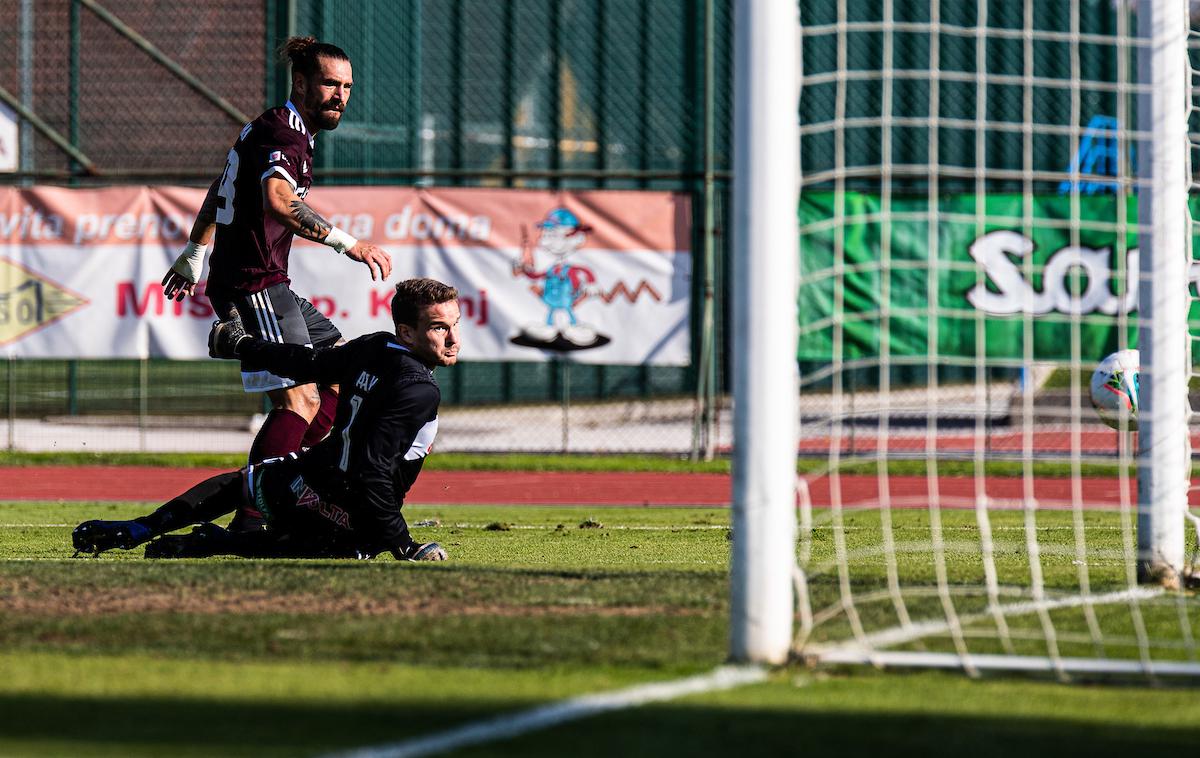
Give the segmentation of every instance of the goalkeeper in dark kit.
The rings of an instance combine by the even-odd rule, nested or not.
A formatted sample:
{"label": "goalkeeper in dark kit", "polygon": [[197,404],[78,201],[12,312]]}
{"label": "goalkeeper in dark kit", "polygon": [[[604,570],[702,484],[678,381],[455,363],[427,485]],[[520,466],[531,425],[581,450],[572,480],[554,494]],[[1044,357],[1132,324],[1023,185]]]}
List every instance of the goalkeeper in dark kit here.
{"label": "goalkeeper in dark kit", "polygon": [[[111,548],[131,549],[144,544],[147,558],[205,557],[209,556],[371,558],[386,551],[403,560],[446,560],[446,551],[435,542],[419,543],[411,534],[401,511],[405,496],[416,479],[437,432],[440,394],[432,369],[456,363],[459,349],[459,309],[457,289],[431,279],[409,279],[398,284],[391,305],[395,333],[378,332],[320,352],[299,345],[269,342],[247,335],[236,316],[215,323],[209,338],[210,353],[217,358],[238,359],[300,382],[338,384],[341,388],[332,434],[310,449],[209,478],[145,516],[127,521],[87,521],[76,527],[71,538],[77,552],[97,554]],[[260,529],[232,533],[211,522],[238,509],[255,509],[265,516]],[[198,525],[189,535],[168,534],[193,523]]]}

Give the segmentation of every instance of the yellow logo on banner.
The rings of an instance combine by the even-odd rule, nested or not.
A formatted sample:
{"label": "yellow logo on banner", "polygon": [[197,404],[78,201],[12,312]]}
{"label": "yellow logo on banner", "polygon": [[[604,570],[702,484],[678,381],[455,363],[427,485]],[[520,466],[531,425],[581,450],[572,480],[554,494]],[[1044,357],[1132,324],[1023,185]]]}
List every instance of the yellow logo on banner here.
{"label": "yellow logo on banner", "polygon": [[88,303],[86,299],[10,260],[0,258],[0,346],[16,340],[28,333],[59,319]]}

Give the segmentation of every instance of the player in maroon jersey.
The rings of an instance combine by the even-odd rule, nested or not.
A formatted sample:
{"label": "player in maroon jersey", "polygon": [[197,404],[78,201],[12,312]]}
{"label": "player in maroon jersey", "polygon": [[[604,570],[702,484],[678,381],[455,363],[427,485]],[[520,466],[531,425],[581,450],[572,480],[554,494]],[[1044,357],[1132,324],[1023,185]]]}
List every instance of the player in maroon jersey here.
{"label": "player in maroon jersey", "polygon": [[[338,127],[353,86],[351,61],[342,49],[307,36],[287,39],[279,52],[292,63],[292,89],[286,105],[270,109],[245,126],[227,157],[224,173],[211,185],[184,250],[163,279],[166,296],[177,299],[195,292],[207,247],[215,235],[205,293],[222,319],[236,311],[250,334],[265,340],[327,349],[342,340],[340,333],[311,303],[292,292],[286,266],[294,234],[318,242],[368,266],[373,279],[385,280],[391,273],[391,258],[385,251],[334,227],[304,201],[312,182],[313,149],[317,132]],[[251,446],[250,462],[284,455],[315,444],[328,433],[337,401],[336,388],[295,382],[244,362],[241,371],[246,392],[267,392],[274,406]]]}

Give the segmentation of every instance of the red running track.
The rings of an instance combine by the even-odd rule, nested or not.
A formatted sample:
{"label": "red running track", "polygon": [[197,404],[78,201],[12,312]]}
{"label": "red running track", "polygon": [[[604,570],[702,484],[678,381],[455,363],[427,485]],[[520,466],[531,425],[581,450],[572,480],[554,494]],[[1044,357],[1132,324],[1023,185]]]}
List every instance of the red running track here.
{"label": "red running track", "polygon": [[[728,475],[672,473],[466,472],[425,471],[408,497],[411,504],[479,504],[637,506],[727,506],[731,499],[731,479]],[[92,466],[88,467],[0,467],[0,500],[165,501],[221,469]],[[887,479],[888,496],[893,507],[925,508],[935,499],[945,508],[974,508],[977,502],[976,481],[969,477],[943,477],[931,481],[923,476],[898,476]],[[1076,493],[1069,478],[1039,478],[1029,483],[1039,508],[1069,508],[1076,498],[1088,508],[1116,508],[1122,504],[1116,479],[1083,478]],[[825,477],[806,479],[807,496],[816,508],[830,505],[836,491],[846,507],[876,507],[881,497],[880,483],[875,476],[842,476],[835,481]],[[982,484],[989,508],[1018,508],[1024,503],[1026,483],[1021,478],[987,478]],[[1130,504],[1136,500],[1135,482],[1129,481],[1128,495]]]}
{"label": "red running track", "polygon": [[[411,504],[576,504],[621,506],[636,505],[690,505],[723,506],[730,504],[731,477],[718,474],[518,472],[449,472],[425,471],[406,499]],[[223,469],[94,466],[90,467],[0,467],[0,500],[150,501],[162,503]]]}
{"label": "red running track", "polygon": [[[1070,454],[1076,450],[1087,454],[1116,456],[1119,452],[1119,432],[1092,426],[1081,430],[1077,436],[1066,428],[1036,428],[1031,430],[1028,441],[1031,450],[1040,455],[1053,454]],[[929,443],[923,430],[908,428],[893,428],[884,445],[874,429],[848,427],[842,431],[836,442],[842,455],[857,454],[873,454],[881,450],[894,453],[922,453],[928,449]],[[1021,454],[1026,447],[1026,436],[1022,430],[1005,427],[997,430],[989,430],[983,439],[987,454],[1008,453]],[[933,446],[941,453],[954,452],[972,454],[978,438],[970,431],[955,432],[942,429],[933,438]],[[803,453],[825,455],[835,446],[835,438],[828,436],[811,436],[800,439],[798,449]],[[1131,456],[1136,449],[1136,435],[1130,435],[1126,449]],[[1200,449],[1200,434],[1192,434],[1192,449]]]}

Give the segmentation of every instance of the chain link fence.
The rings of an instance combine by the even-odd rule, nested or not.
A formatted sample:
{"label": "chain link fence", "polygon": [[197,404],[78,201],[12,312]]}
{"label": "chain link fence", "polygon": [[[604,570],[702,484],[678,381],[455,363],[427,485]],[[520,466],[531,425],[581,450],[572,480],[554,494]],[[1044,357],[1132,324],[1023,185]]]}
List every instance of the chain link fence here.
{"label": "chain link fence", "polygon": [[[730,1],[715,1],[706,27],[706,4],[623,0],[302,0],[162,2],[147,0],[11,0],[0,4],[0,111],[20,123],[19,171],[0,175],[0,182],[91,186],[117,183],[208,184],[244,121],[286,98],[290,80],[274,56],[278,44],[291,34],[310,34],[345,48],[355,64],[355,95],[340,128],[323,136],[316,152],[316,185],[410,184],[513,187],[653,189],[693,193],[693,364],[684,367],[472,362],[438,371],[443,393],[441,450],[715,453],[730,444],[722,406],[724,212],[730,161]],[[0,400],[6,403],[0,443],[15,449],[245,450],[264,398],[242,393],[235,367],[208,362],[10,360],[0,372]],[[701,300],[706,278],[716,286],[715,310],[707,318]],[[706,89],[705,61],[713,66],[712,86]],[[715,228],[705,257],[704,228]]]}

